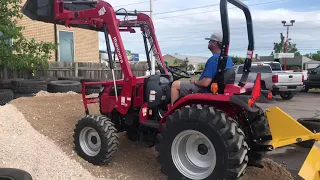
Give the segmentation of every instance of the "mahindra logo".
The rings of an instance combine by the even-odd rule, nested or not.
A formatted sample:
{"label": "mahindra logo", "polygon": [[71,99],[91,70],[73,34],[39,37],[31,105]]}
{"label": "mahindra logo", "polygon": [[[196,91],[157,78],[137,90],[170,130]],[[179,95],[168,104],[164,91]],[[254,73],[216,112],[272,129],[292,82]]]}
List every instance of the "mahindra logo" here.
{"label": "mahindra logo", "polygon": [[101,16],[105,14],[106,12],[105,8],[103,6],[98,12],[99,16]]}
{"label": "mahindra logo", "polygon": [[123,63],[123,58],[121,54],[118,42],[116,37],[114,37],[113,40],[116,52],[117,52],[118,58],[121,64]]}

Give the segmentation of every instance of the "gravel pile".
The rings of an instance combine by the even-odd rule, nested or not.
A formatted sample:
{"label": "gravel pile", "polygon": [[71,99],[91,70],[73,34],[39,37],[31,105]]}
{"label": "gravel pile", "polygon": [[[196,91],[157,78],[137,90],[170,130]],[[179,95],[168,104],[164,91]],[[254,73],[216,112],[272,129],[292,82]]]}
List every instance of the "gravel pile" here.
{"label": "gravel pile", "polygon": [[38,97],[51,96],[64,96],[70,94],[68,95],[73,94],[78,94],[76,92],[70,91],[66,93],[50,93],[46,91],[40,91],[34,95]]}
{"label": "gravel pile", "polygon": [[46,137],[35,130],[32,127],[19,111],[12,105],[7,105],[3,106],[0,106],[0,159],[0,167],[15,168],[23,169],[31,174],[35,180],[43,180],[47,179],[54,180],[74,180],[94,180],[99,178],[94,177],[78,163],[74,160],[70,159],[67,155],[62,152],[61,149]]}

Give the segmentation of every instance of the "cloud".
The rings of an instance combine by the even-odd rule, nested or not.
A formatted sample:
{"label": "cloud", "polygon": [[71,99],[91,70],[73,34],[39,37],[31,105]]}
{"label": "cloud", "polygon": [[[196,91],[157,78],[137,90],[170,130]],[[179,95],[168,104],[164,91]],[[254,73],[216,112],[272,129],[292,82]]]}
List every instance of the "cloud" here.
{"label": "cloud", "polygon": [[[173,11],[193,7],[199,7],[201,6],[219,4],[219,0],[203,0],[199,1],[189,0],[156,0],[154,3],[154,23],[158,40],[163,54],[171,53],[192,54],[196,55],[211,56],[207,49],[207,41],[203,40],[215,31],[221,31],[221,22],[219,9],[218,5],[205,8],[199,8],[187,11],[180,11],[173,13],[161,14],[161,12]],[[270,54],[273,49],[273,43],[280,41],[280,33],[286,34],[286,28],[282,26],[281,21],[284,20],[289,21],[294,18],[296,22],[289,30],[289,35],[293,43],[296,43],[298,48],[303,53],[314,52],[320,48],[320,34],[318,33],[320,28],[320,10],[316,9],[312,9],[312,11],[306,11],[305,9],[297,10],[298,3],[294,4],[294,1],[286,0],[281,1],[271,0],[266,1],[252,0],[247,0],[243,2],[248,5],[251,11],[253,21],[255,42],[255,52],[261,56]],[[230,42],[230,54],[233,55],[245,56],[248,43],[245,19],[243,12],[231,5],[229,5]],[[145,57],[142,35],[137,28],[137,34],[122,33],[125,48],[140,54]],[[129,10],[149,10],[149,3],[142,3],[123,7]],[[117,9],[125,2],[116,0],[107,1]],[[124,4],[143,2],[143,0],[127,0]],[[105,49],[103,35],[100,35],[101,43],[99,48]],[[307,2],[305,2],[303,7],[308,8]],[[286,8],[290,2],[290,8]],[[310,2],[310,7],[313,6]]]}

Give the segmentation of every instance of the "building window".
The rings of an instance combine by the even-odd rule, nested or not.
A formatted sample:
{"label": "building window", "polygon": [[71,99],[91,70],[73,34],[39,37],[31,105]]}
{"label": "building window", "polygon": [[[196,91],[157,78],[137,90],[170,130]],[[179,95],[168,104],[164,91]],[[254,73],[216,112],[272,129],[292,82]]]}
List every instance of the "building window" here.
{"label": "building window", "polygon": [[[4,42],[8,44],[10,45],[8,46],[12,46],[13,44],[12,39],[5,39]],[[3,34],[0,30],[0,37],[4,35]]]}
{"label": "building window", "polygon": [[59,31],[59,50],[60,54],[59,58],[61,62],[74,62],[75,58],[74,47],[74,34],[73,32],[63,31]]}

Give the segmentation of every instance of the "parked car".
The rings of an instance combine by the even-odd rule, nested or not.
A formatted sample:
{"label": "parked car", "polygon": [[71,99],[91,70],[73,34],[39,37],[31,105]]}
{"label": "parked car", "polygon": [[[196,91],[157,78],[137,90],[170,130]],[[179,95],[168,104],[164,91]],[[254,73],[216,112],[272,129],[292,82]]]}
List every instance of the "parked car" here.
{"label": "parked car", "polygon": [[281,64],[279,62],[269,61],[264,61],[260,62],[252,62],[256,64],[258,63],[261,64],[261,63],[270,65],[273,72],[289,73],[299,74],[303,74],[304,76],[304,80],[306,80],[308,72],[307,70],[288,70],[284,71],[282,68]]}
{"label": "parked car", "polygon": [[305,86],[303,90],[304,92],[308,92],[310,90],[308,89],[315,88],[320,88],[320,65],[318,66],[312,70],[309,71],[308,77],[306,81],[304,82],[304,86]]}
{"label": "parked car", "polygon": [[267,61],[263,61],[259,62],[252,62],[252,64],[265,64],[270,65],[273,72],[277,72],[282,71],[282,67],[280,63],[279,62]]}
{"label": "parked car", "polygon": [[[263,63],[252,63],[251,70],[247,82],[254,82],[254,81],[256,77],[257,73],[261,73],[261,77],[262,81],[261,83],[262,89],[271,91],[275,97],[275,95],[280,95],[282,99],[289,100],[293,98],[295,93],[299,92],[303,87],[304,77],[302,73],[286,72],[276,71],[274,72],[269,64]],[[235,65],[234,68],[236,72],[236,82],[239,82],[241,78],[243,71],[243,65]]]}

